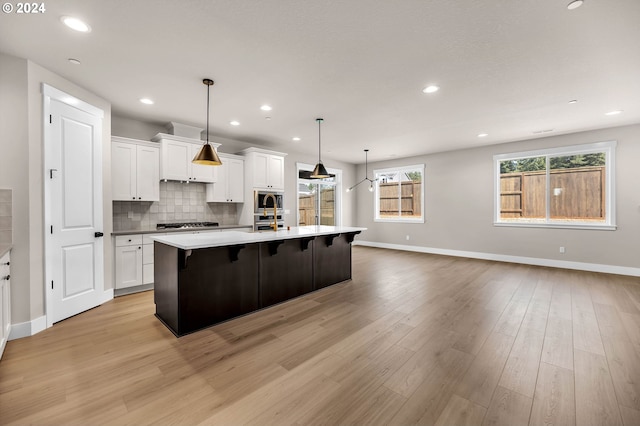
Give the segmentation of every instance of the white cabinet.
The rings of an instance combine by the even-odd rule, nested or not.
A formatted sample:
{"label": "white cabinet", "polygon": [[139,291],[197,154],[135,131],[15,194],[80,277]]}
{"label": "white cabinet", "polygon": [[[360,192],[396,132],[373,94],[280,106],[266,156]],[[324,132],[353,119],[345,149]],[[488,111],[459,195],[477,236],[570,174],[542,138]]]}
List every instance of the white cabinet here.
{"label": "white cabinet", "polygon": [[222,164],[218,169],[217,181],[215,183],[206,185],[206,202],[227,202],[240,203],[244,202],[244,157],[227,154],[219,154]]}
{"label": "white cabinet", "polygon": [[142,235],[143,244],[142,261],[142,284],[150,284],[154,283],[154,242],[151,238],[151,236],[159,236],[165,234],[153,234],[149,235]]}
{"label": "white cabinet", "polygon": [[10,293],[10,251],[0,258],[0,357],[1,357],[7,342],[11,329],[11,316]]}
{"label": "white cabinet", "polygon": [[143,262],[142,235],[128,235],[124,236],[117,236],[115,239],[115,265],[116,269],[115,278],[115,288],[119,289],[142,285],[143,283]]}
{"label": "white cabinet", "polygon": [[257,148],[249,148],[242,151],[245,157],[245,175],[247,179],[247,185],[254,189],[258,189],[280,191],[284,191],[284,159],[287,154],[279,152],[270,151]]}
{"label": "white cabinet", "polygon": [[[203,141],[167,134],[159,133],[151,139],[160,143],[160,179],[183,181],[187,182],[191,181],[207,183],[211,183],[216,182],[219,166],[205,166],[191,163],[202,146]],[[220,144],[209,142],[217,150]]]}
{"label": "white cabinet", "polygon": [[158,144],[119,137],[112,137],[112,200],[129,201],[159,201],[159,185],[160,149]]}

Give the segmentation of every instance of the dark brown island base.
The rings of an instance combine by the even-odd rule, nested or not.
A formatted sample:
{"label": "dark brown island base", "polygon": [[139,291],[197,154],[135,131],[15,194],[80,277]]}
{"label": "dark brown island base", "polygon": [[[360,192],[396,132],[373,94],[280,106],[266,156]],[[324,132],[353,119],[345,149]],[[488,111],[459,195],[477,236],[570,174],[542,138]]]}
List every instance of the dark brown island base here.
{"label": "dark brown island base", "polygon": [[318,226],[308,226],[273,232],[247,233],[233,231],[214,233],[154,237],[155,269],[154,298],[156,306],[156,316],[177,336],[181,336],[210,326],[346,280],[351,279],[351,244],[356,235],[367,228]]}

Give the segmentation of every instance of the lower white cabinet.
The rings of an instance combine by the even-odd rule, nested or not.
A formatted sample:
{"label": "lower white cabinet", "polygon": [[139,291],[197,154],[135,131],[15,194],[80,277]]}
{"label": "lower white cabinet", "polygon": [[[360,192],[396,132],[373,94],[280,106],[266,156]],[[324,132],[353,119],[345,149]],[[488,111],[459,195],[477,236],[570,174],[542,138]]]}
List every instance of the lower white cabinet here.
{"label": "lower white cabinet", "polygon": [[0,341],[0,357],[1,357],[7,342],[11,328],[11,318],[10,295],[10,251],[0,258]]}
{"label": "lower white cabinet", "polygon": [[116,268],[115,277],[115,288],[119,289],[142,285],[143,283],[143,265],[142,234],[135,235],[117,236],[115,246],[115,264]]}

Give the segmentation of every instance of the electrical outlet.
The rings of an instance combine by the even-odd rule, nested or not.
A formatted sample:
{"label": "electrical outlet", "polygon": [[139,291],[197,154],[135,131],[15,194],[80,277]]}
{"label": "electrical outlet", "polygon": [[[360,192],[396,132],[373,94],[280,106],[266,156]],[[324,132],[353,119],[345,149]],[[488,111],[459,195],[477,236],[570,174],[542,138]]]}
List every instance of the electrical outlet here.
{"label": "electrical outlet", "polygon": [[406,235],[406,239],[407,241],[410,240],[410,236],[408,235]]}
{"label": "electrical outlet", "polygon": [[566,253],[565,252],[565,247],[561,246],[559,249],[559,252],[562,254]]}

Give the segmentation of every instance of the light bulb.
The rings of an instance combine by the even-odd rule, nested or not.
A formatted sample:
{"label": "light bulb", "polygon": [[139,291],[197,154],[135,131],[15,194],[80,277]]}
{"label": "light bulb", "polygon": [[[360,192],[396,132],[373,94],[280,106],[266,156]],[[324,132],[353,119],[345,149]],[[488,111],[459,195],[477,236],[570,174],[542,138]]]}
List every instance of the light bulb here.
{"label": "light bulb", "polygon": [[369,191],[372,192],[373,192],[374,189],[372,183],[369,188]]}
{"label": "light bulb", "polygon": [[351,188],[347,188],[346,191],[346,192],[350,192],[351,190]]}

